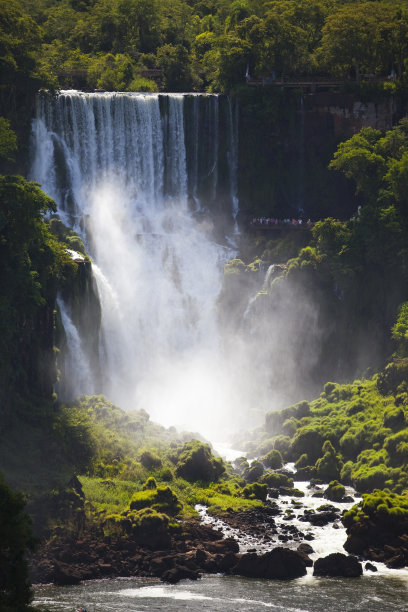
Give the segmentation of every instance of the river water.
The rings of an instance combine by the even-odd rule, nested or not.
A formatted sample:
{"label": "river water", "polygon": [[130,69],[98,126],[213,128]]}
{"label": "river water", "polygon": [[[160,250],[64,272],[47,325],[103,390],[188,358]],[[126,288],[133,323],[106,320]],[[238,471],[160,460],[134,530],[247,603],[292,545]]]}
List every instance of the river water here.
{"label": "river water", "polygon": [[334,579],[314,578],[309,575],[290,582],[249,579],[233,576],[205,575],[197,582],[183,581],[176,585],[164,585],[157,579],[136,578],[93,581],[76,586],[62,588],[44,584],[36,588],[35,603],[52,612],[73,612],[79,605],[86,606],[87,612],[131,612],[164,610],[168,612],[183,610],[194,611],[205,610],[214,612],[229,611],[252,612],[267,609],[283,612],[384,612],[396,610],[402,612],[408,609],[408,573],[395,571],[387,574],[368,574],[356,579]]}
{"label": "river water", "polygon": [[[156,578],[132,578],[89,581],[73,587],[58,587],[51,585],[39,585],[35,587],[35,604],[50,612],[72,612],[81,605],[86,607],[87,612],[131,612],[164,610],[168,612],[187,610],[191,612],[205,610],[213,612],[233,611],[252,612],[267,609],[283,612],[384,612],[396,610],[403,612],[408,610],[408,570],[389,570],[382,564],[377,563],[377,572],[365,572],[361,578],[349,579],[312,577],[313,568],[309,568],[306,577],[287,582],[218,575],[205,575],[197,582],[185,580],[176,585],[163,584]],[[292,509],[293,518],[290,522],[305,533],[313,533],[314,539],[310,542],[315,552],[310,555],[313,560],[333,552],[344,552],[342,546],[346,538],[345,530],[339,520],[322,527],[316,527],[298,520],[305,508],[316,508],[326,500],[313,498],[307,483],[295,482],[295,486],[303,490],[306,496],[299,499],[281,497],[277,500],[282,510]],[[266,543],[251,536],[244,535],[221,521],[209,516],[203,506],[197,506],[203,522],[212,524],[214,528],[223,530],[226,536],[237,539],[242,553],[254,548],[260,553],[282,544],[278,541]],[[275,518],[278,527],[286,522],[283,514]],[[289,541],[284,545],[295,549],[300,542]],[[341,509],[348,508],[350,504],[330,503]],[[347,494],[353,494],[356,502],[355,492],[349,489]]]}

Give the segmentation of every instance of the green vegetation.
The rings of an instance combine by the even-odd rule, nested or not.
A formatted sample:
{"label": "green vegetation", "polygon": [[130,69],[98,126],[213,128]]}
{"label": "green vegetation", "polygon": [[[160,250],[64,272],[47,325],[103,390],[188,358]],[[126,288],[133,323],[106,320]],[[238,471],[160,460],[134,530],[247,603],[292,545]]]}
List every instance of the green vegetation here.
{"label": "green vegetation", "polygon": [[[370,516],[385,524],[395,518],[406,520],[408,475],[408,292],[406,287],[408,252],[408,120],[385,133],[367,127],[339,146],[329,167],[353,181],[361,207],[349,222],[328,218],[281,239],[260,238],[243,240],[240,256],[225,267],[225,291],[220,298],[231,320],[242,314],[264,263],[281,263],[254,302],[288,313],[297,321],[306,301],[318,306],[319,348],[305,325],[298,359],[308,367],[300,374],[315,387],[326,381],[321,397],[266,415],[264,427],[257,431],[247,449],[262,460],[235,462],[238,474],[213,454],[210,445],[154,424],[143,410],[126,413],[100,396],[80,398],[65,406],[51,393],[58,376],[58,350],[65,346],[55,297],[61,291],[80,329],[98,329],[100,315],[83,241],[54,215],[56,206],[35,184],[19,176],[0,176],[0,282],[0,461],[7,481],[27,492],[37,533],[50,536],[62,530],[78,535],[92,528],[106,535],[134,536],[143,546],[165,544],[179,520],[195,515],[194,504],[206,504],[212,514],[262,507],[268,487],[296,496],[291,475],[275,472],[285,460],[295,461],[299,476],[330,482],[325,497],[341,500],[347,483],[368,494],[345,518],[346,524]],[[35,94],[41,86],[53,92],[60,86],[132,91],[184,90],[239,91],[250,159],[239,162],[251,170],[240,185],[261,208],[271,201],[279,215],[293,199],[293,176],[285,177],[281,193],[271,180],[266,194],[257,190],[257,177],[279,175],[287,157],[300,146],[297,134],[298,93],[287,95],[276,89],[252,92],[242,87],[247,67],[253,77],[331,76],[358,82],[368,72],[383,79],[394,69],[398,78],[364,85],[358,94],[381,98],[406,91],[408,11],[393,2],[329,3],[318,0],[259,2],[163,0],[0,0],[0,156],[4,169],[15,161],[21,166]],[[23,552],[33,544],[22,498],[0,481],[1,567],[0,607],[18,603],[22,609],[30,601]],[[259,127],[273,137],[273,156],[258,143]],[[374,376],[362,376],[367,365],[381,370]],[[232,288],[241,294],[241,301],[227,300]],[[66,251],[74,251],[85,257],[81,265]],[[318,210],[331,210],[332,194]],[[345,384],[326,380],[351,380],[361,374],[361,379]],[[393,349],[392,361],[383,367]],[[270,128],[279,124],[278,135]]]}
{"label": "green vegetation", "polygon": [[408,524],[408,497],[407,493],[400,495],[393,493],[389,489],[381,490],[375,489],[372,493],[363,495],[363,501],[357,506],[353,506],[344,516],[344,523],[346,527],[350,527],[355,522],[368,519],[380,524],[384,528],[395,527],[397,522],[402,526],[401,532],[404,533]]}
{"label": "green vegetation", "polygon": [[214,457],[211,452],[211,449],[209,445],[196,440],[191,440],[190,442],[186,442],[182,448],[177,451],[173,458],[176,463],[176,474],[181,477],[189,481],[207,481],[205,482],[217,481],[224,472],[225,468],[222,460]]}
{"label": "green vegetation", "polygon": [[327,488],[324,492],[324,496],[331,501],[340,501],[345,495],[345,487],[336,480],[332,480]]}
{"label": "green vegetation", "polygon": [[405,78],[406,34],[408,27],[407,11],[391,1],[346,5],[313,0],[265,3],[249,0],[238,3],[232,0],[192,2],[185,0],[113,0],[73,1],[39,0],[34,3],[24,0],[2,0],[0,30],[1,34],[3,83],[16,82],[22,90],[44,83],[117,90],[133,90],[151,91],[161,87],[171,91],[204,90],[224,91],[243,83],[247,67],[252,77],[269,77],[273,72],[278,78],[290,74],[318,74],[324,71],[329,75],[345,77],[348,73],[359,83],[361,74],[388,75],[393,68],[400,79]]}
{"label": "green vegetation", "polygon": [[[314,477],[325,482],[332,481],[327,494],[340,496],[342,489],[338,482],[352,484],[362,493],[386,487],[400,495],[408,486],[408,433],[407,294],[400,280],[406,276],[408,221],[405,182],[405,159],[408,149],[408,124],[405,119],[385,134],[370,128],[365,128],[338,147],[331,164],[332,168],[342,172],[355,183],[362,204],[351,221],[343,222],[329,218],[315,224],[311,244],[301,249],[298,256],[291,259],[269,288],[266,296],[275,304],[290,286],[304,287],[307,295],[318,295],[323,330],[327,329],[331,320],[336,319],[339,333],[332,332],[322,339],[322,349],[318,361],[319,369],[325,372],[332,355],[342,364],[342,377],[359,369],[355,365],[362,360],[361,351],[370,346],[369,365],[380,367],[379,374],[346,384],[327,382],[319,398],[311,402],[301,402],[284,410],[266,413],[263,432],[254,432],[254,440],[248,444],[248,450],[254,455],[273,449],[279,450],[285,460],[295,461],[299,477]],[[393,350],[392,361],[383,367]],[[376,335],[376,348],[371,340]]]}
{"label": "green vegetation", "polygon": [[32,597],[28,576],[28,568],[25,555],[28,550],[33,550],[35,542],[31,534],[31,521],[25,510],[25,501],[22,494],[12,491],[0,474],[0,600],[0,609],[5,612],[12,612],[16,610],[25,611]]}
{"label": "green vegetation", "polygon": [[[387,487],[399,493],[408,487],[408,411],[406,399],[406,381],[401,382],[392,391],[385,394],[378,388],[382,376],[376,375],[372,379],[358,380],[351,384],[327,383],[321,396],[309,404],[308,414],[297,421],[295,433],[290,437],[286,455],[287,460],[295,461],[300,475],[305,474],[306,478],[313,476],[324,482],[335,481],[330,483],[330,491],[334,488],[340,494],[337,481],[355,486],[361,492],[371,491],[375,488]],[[271,442],[280,440],[279,432],[283,426],[284,411],[267,414],[262,436],[269,439],[274,432]],[[260,479],[273,486],[274,478],[267,474]]]}

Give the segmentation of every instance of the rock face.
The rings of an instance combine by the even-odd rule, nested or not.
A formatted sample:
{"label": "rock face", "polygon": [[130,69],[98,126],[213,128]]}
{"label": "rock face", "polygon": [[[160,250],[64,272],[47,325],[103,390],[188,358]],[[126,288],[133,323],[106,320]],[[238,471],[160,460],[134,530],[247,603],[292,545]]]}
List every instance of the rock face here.
{"label": "rock face", "polygon": [[315,562],[313,576],[339,577],[358,577],[362,575],[362,566],[354,556],[348,556],[341,553],[334,553],[319,559]]}
{"label": "rock face", "polygon": [[281,547],[278,547],[259,556],[254,553],[248,553],[241,556],[237,564],[233,569],[233,573],[239,575],[247,577],[288,580],[300,577],[306,575],[306,564],[304,559],[298,552]]}

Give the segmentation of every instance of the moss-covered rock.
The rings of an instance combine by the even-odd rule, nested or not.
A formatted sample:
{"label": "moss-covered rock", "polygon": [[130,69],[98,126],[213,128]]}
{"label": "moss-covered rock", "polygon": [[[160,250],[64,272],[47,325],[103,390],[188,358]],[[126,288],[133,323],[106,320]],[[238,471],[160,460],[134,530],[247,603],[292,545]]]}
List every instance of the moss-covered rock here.
{"label": "moss-covered rock", "polygon": [[250,467],[243,471],[243,477],[247,482],[252,483],[257,482],[264,472],[264,467],[260,461],[255,460],[251,463]]}
{"label": "moss-covered rock", "polygon": [[317,460],[315,465],[317,478],[318,478],[326,482],[339,477],[343,463],[340,458],[336,453],[330,441],[326,440],[322,447],[323,457]]}
{"label": "moss-covered rock", "polygon": [[293,479],[286,474],[270,471],[264,473],[260,480],[260,482],[268,485],[269,487],[277,489],[282,487],[293,488]]}
{"label": "moss-covered rock", "polygon": [[256,483],[249,484],[244,487],[242,491],[243,496],[248,499],[258,499],[264,502],[266,501],[267,493],[268,488],[266,484],[262,484],[255,482]]}
{"label": "moss-covered rock", "polygon": [[159,486],[155,488],[151,488],[138,492],[134,493],[131,499],[130,506],[130,510],[139,510],[145,508],[151,508],[159,512],[172,516],[178,515],[182,508],[182,505],[175,494],[170,487],[163,486]]}
{"label": "moss-covered rock", "polygon": [[268,468],[275,470],[281,468],[283,465],[283,461],[281,453],[278,450],[274,449],[261,458],[264,465]]}
{"label": "moss-covered rock", "polygon": [[213,455],[209,445],[197,440],[186,442],[178,454],[176,466],[176,474],[185,479],[191,481],[198,481],[200,480],[209,482],[218,480],[225,470],[224,464],[221,458],[217,458]]}
{"label": "moss-covered rock", "polygon": [[341,501],[345,494],[345,487],[336,480],[334,480],[329,483],[329,486],[325,489],[324,493],[324,497],[332,501]]}

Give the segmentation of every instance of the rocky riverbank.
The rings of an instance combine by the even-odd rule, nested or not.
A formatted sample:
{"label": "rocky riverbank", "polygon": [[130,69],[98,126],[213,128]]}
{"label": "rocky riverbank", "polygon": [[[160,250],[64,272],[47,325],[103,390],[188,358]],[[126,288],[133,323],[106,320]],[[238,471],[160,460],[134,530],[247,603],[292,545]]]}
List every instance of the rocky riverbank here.
{"label": "rocky riverbank", "polygon": [[224,538],[221,532],[198,522],[183,523],[180,532],[172,534],[169,546],[159,550],[141,546],[131,538],[75,539],[57,538],[43,545],[36,555],[30,560],[31,580],[36,583],[53,583],[59,585],[77,584],[82,580],[87,580],[107,577],[154,576],[171,583],[177,582],[183,578],[198,579],[201,573],[233,573],[241,575],[255,575],[261,577],[292,578],[304,575],[306,571],[306,561],[300,553],[279,547],[263,555],[249,554],[239,554],[239,545],[234,538]]}
{"label": "rocky riverbank", "polygon": [[[53,583],[57,585],[72,585],[84,580],[119,577],[160,577],[164,582],[175,583],[184,578],[196,580],[204,573],[222,573],[270,579],[291,579],[304,576],[313,562],[309,555],[314,552],[311,545],[303,541],[308,535],[298,532],[290,534],[292,547],[272,546],[275,538],[280,543],[278,530],[273,515],[281,512],[272,504],[270,508],[242,513],[228,513],[228,521],[222,521],[223,526],[233,524],[234,536],[224,537],[223,529],[193,521],[182,523],[181,528],[174,530],[167,545],[159,547],[142,546],[133,538],[109,537],[86,537],[82,539],[58,537],[44,544],[30,562],[31,579],[35,583]],[[358,575],[362,573],[361,566],[354,557],[341,556],[342,560],[341,573],[336,574],[336,568],[331,575]],[[241,547],[237,540],[236,532],[245,540],[249,537],[256,537],[265,544],[265,537],[269,546],[258,550]],[[344,572],[344,565],[360,568],[357,572]],[[285,529],[280,535],[286,536]]]}

